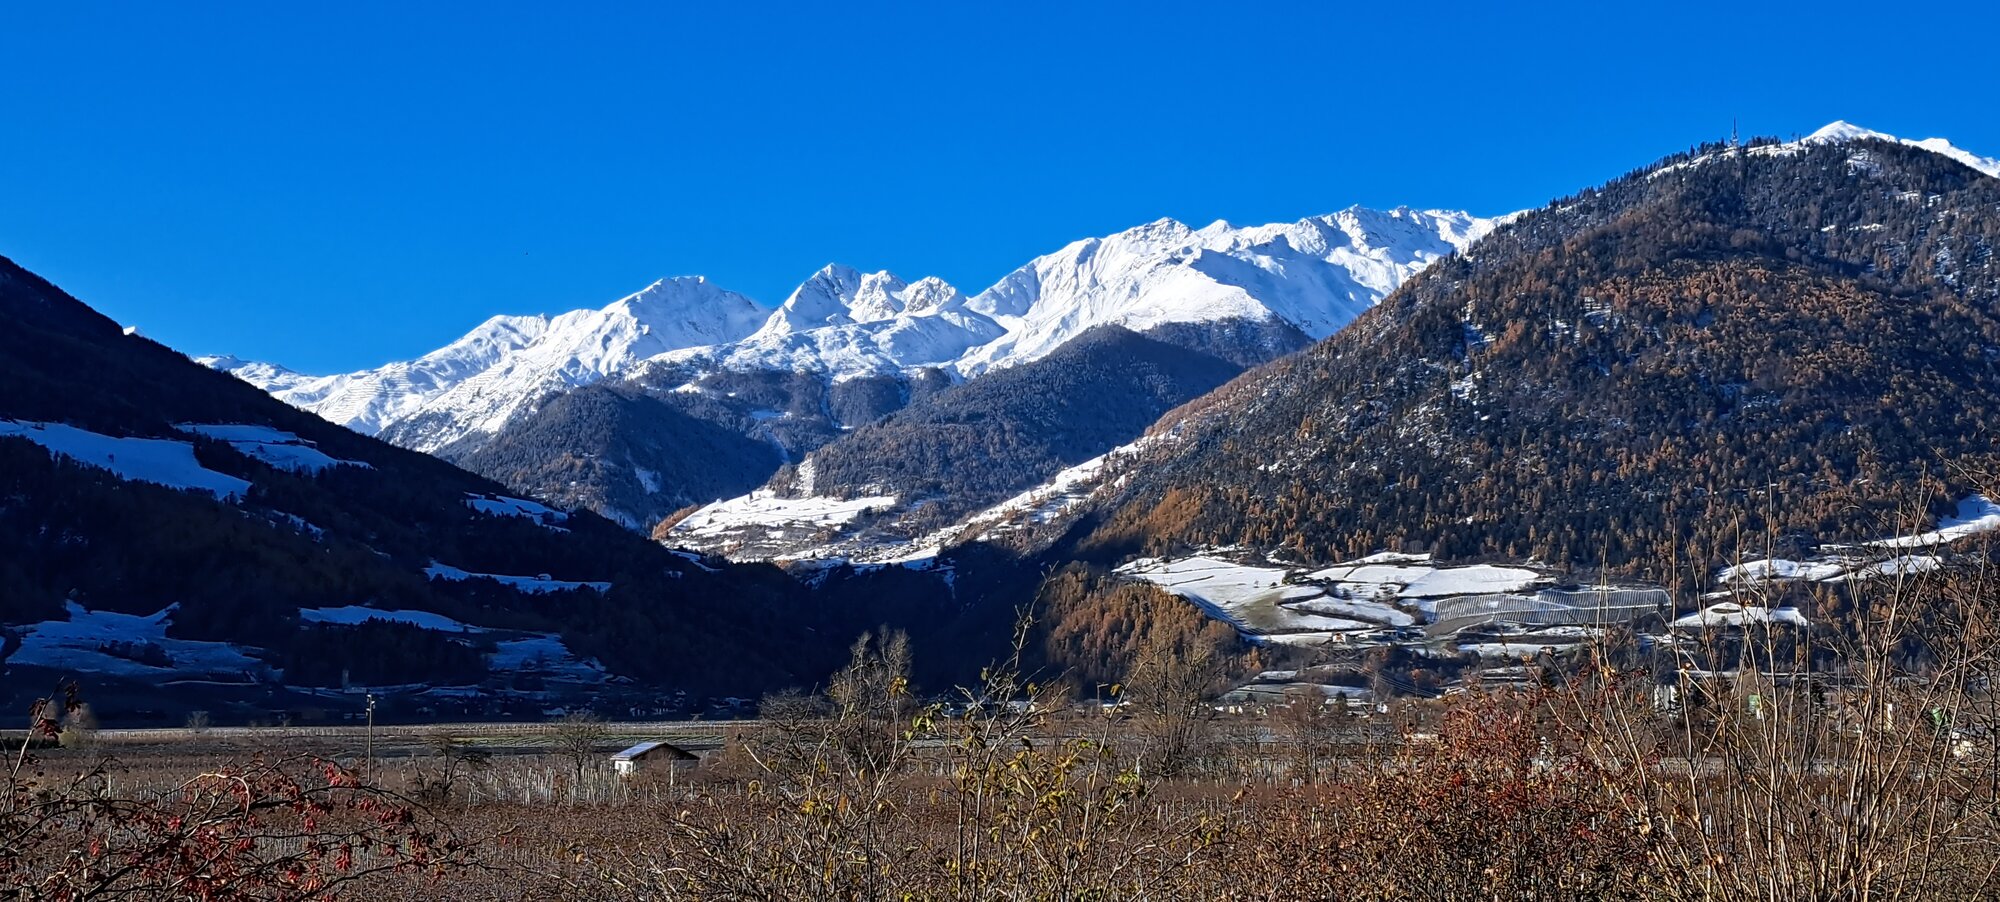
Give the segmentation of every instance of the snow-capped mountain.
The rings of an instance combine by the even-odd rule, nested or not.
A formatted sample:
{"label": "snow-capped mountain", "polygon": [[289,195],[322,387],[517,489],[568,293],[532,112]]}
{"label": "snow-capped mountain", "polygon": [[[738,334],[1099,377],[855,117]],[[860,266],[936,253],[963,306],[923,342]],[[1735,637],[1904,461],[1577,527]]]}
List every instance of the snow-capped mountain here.
{"label": "snow-capped mountain", "polygon": [[1912,512],[1913,499],[1964,499],[1994,456],[1983,409],[2000,410],[2000,371],[1976,351],[1999,325],[2000,269],[1989,265],[2000,220],[2000,184],[1979,158],[1939,141],[1904,141],[1839,122],[1799,141],[1711,144],[1555,202],[1418,276],[1348,329],[1317,346],[1261,368],[1163,418],[1146,433],[1174,448],[1103,477],[1087,524],[1060,539],[1070,547],[1159,548],[1181,543],[1283,543],[1285,556],[1310,563],[1338,561],[1354,549],[1427,547],[1443,554],[1634,568],[1658,567],[1658,546],[1607,541],[1625,523],[1659,524],[1664,534],[1694,534],[1700,523],[1764,517],[1771,543],[1803,561],[1865,545],[1911,521],[1944,514],[1948,528],[1985,520],[1983,505]]}
{"label": "snow-capped mountain", "polygon": [[747,297],[718,287],[701,277],[664,279],[598,310],[577,310],[557,316],[496,316],[453,343],[418,359],[354,373],[314,378],[221,357],[237,365],[214,364],[265,388],[283,400],[365,433],[382,433],[399,423],[421,421],[425,428],[397,437],[400,444],[431,452],[469,433],[495,431],[517,412],[552,391],[588,384],[671,349],[731,341],[748,335],[764,320],[766,312]]}
{"label": "snow-capped mountain", "polygon": [[1906,139],[1860,127],[1844,121],[1835,121],[1803,139],[1803,143],[1840,143],[1868,139],[1898,143],[1927,150],[1952,159],[1987,175],[2000,178],[2000,159],[1980,156],[1957,147],[1945,139],[1936,137],[1919,140]]}
{"label": "snow-capped mountain", "polygon": [[1198,230],[1168,218],[1107,237],[1082,240],[1028,263],[970,301],[968,307],[1000,324],[1007,334],[968,353],[957,367],[967,375],[1039,358],[1092,326],[1114,324],[1141,332],[1165,324],[1244,319],[1256,321],[1284,320],[1316,340],[1331,334],[1436,259],[1466,247],[1502,221],[1454,211],[1375,210],[1353,207],[1338,213],[1287,223],[1239,228],[1221,220]]}
{"label": "snow-capped mountain", "polygon": [[738,342],[677,350],[661,356],[662,363],[690,365],[703,370],[755,371],[762,370],[820,373],[835,377],[895,373],[922,367],[950,368],[971,349],[1005,334],[994,321],[968,309],[965,297],[950,284],[931,276],[909,284],[888,271],[865,274],[835,263],[824,268],[794,291],[755,333]]}
{"label": "snow-capped mountain", "polygon": [[[1007,328],[1007,337],[978,349],[959,363],[960,372],[976,373],[987,360],[1006,366],[1012,354],[1033,355],[1040,340],[1059,342],[1070,324],[1097,316],[1143,330],[1153,323],[1226,316],[1279,317],[1317,338],[1335,331],[1435,256],[1465,247],[1492,230],[1497,222],[1452,214],[1352,211],[1292,224],[1237,230],[1220,223],[1197,231],[1167,220],[1107,238],[1083,241],[1036,261],[975,298],[969,306]],[[929,474],[924,462],[947,456],[910,452],[921,445],[910,439],[867,442],[884,429],[868,426],[814,452],[797,469],[815,479],[774,480],[763,494],[715,502],[669,533],[669,540],[742,558],[900,560],[967,530],[950,524],[932,532],[896,526],[909,511],[947,509],[967,497],[909,490],[910,477]],[[1692,178],[1704,163],[1742,152],[1759,160],[1788,159],[1830,144],[1880,140],[1927,151],[1991,175],[2000,163],[1961,150],[1940,139],[1909,141],[1837,122],[1797,142],[1721,149],[1658,167],[1647,178],[1676,173]],[[875,516],[849,525],[798,522],[776,512],[789,504],[806,509],[873,494]],[[830,458],[893,460],[891,450],[909,455],[885,475],[854,467],[863,478],[843,481],[826,478]],[[1230,447],[1259,444],[1237,419],[1222,417],[1217,427]],[[1952,248],[1937,257],[1941,278],[1958,279],[1943,263],[1981,255],[1980,248]],[[1350,376],[1334,384],[1371,398],[1377,379]],[[1275,388],[1239,392],[1238,399],[1265,404]],[[939,396],[930,407],[964,408],[964,402]],[[1293,415],[1290,426],[1266,425],[1271,434],[1285,433],[1301,419]],[[1214,473],[1194,468],[1192,481],[1215,480]],[[1470,398],[1479,389],[1470,382],[1455,390]],[[1377,444],[1401,450],[1407,437]],[[1316,479],[1339,468],[1312,468]],[[1383,464],[1368,472],[1392,471],[1394,464]],[[907,411],[884,423],[907,422]]]}
{"label": "snow-capped mountain", "polygon": [[893,274],[829,265],[800,286],[773,312],[697,277],[664,280],[606,307],[554,316],[496,316],[454,343],[415,360],[342,375],[315,377],[227,356],[203,360],[338,423],[420,450],[435,451],[469,436],[490,435],[548,393],[632,372],[649,360],[690,372],[812,372],[834,380],[936,368],[964,377],[1037,359],[1095,326],[1117,325],[1141,331],[1163,325],[1244,320],[1287,323],[1315,339],[1331,333],[1423,267],[1479,238],[1499,221],[1460,212],[1356,209],[1300,221],[1242,228],[1221,221],[1197,230],[1167,218],[1110,236],[1079,241],[1032,261],[972,298],[937,277],[906,282]]}
{"label": "snow-capped mountain", "polygon": [[233,356],[218,355],[197,357],[196,362],[204,366],[231,373],[271,393],[292,389],[320,378],[302,374],[276,364],[244,360]]}

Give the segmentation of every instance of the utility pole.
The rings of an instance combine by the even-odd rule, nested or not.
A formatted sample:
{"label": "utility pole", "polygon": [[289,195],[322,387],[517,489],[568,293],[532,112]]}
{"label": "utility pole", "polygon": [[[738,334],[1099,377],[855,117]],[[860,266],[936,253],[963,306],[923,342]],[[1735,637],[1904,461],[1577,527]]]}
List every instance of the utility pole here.
{"label": "utility pole", "polygon": [[366,741],[366,757],[365,780],[372,786],[373,744],[373,729],[376,698],[372,693],[367,693],[366,698],[366,714],[367,718]]}

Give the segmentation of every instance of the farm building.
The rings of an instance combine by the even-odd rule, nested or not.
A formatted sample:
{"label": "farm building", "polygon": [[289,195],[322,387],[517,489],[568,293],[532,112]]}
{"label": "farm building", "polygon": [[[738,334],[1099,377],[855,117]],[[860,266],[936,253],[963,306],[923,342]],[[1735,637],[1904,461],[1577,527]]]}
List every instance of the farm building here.
{"label": "farm building", "polygon": [[665,771],[690,766],[699,760],[695,754],[664,741],[650,741],[640,743],[615,754],[611,758],[615,772],[621,776],[629,776],[649,771]]}

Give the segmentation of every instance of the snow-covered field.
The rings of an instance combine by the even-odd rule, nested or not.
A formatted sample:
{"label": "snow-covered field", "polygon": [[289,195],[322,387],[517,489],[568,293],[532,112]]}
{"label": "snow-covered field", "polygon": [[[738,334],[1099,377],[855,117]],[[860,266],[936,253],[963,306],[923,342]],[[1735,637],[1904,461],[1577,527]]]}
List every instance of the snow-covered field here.
{"label": "snow-covered field", "polygon": [[1718,626],[1740,626],[1750,623],[1808,625],[1808,618],[1795,607],[1780,607],[1774,608],[1730,602],[1721,602],[1676,619],[1671,625],[1678,628],[1694,628]]}
{"label": "snow-covered field", "polygon": [[460,581],[472,579],[490,579],[525,593],[543,593],[584,589],[590,589],[600,592],[609,592],[613,584],[607,581],[572,581],[552,579],[539,576],[517,576],[471,572],[433,561],[424,571],[432,579],[442,579]]}
{"label": "snow-covered field", "polygon": [[1936,529],[1914,535],[1889,538],[1870,543],[1871,547],[1902,548],[1920,548],[1948,544],[1975,535],[2000,529],[2000,505],[1982,495],[1975,494],[1959,500],[1956,515],[1941,518]]}
{"label": "snow-covered field", "polygon": [[1338,634],[1412,625],[1417,620],[1413,612],[1398,609],[1387,601],[1329,593],[1346,591],[1325,585],[1296,582],[1291,570],[1242,564],[1210,555],[1180,559],[1140,559],[1119,567],[1120,574],[1149,582],[1190,601],[1254,639],[1291,644],[1319,644]]}
{"label": "snow-covered field", "polygon": [[1332,584],[1331,591],[1341,597],[1414,601],[1469,594],[1519,592],[1549,581],[1545,575],[1531,569],[1485,565],[1440,567],[1433,564],[1429,555],[1381,553],[1305,574],[1299,579]]}
{"label": "snow-covered field", "polygon": [[1296,611],[1366,621],[1372,624],[1385,624],[1391,626],[1409,626],[1414,624],[1417,618],[1412,613],[1397,609],[1381,602],[1320,596],[1309,597],[1305,600],[1288,602],[1287,606]]}
{"label": "snow-covered field", "polygon": [[1778,582],[1846,582],[1882,578],[1906,577],[1938,569],[1944,559],[1933,550],[2000,529],[2000,505],[1984,496],[1975,494],[1958,501],[1955,514],[1941,517],[1934,529],[1840,548],[1823,557],[1801,561],[1776,558],[1753,560],[1721,569],[1716,576],[1724,584],[1747,585]]}
{"label": "snow-covered field", "polygon": [[568,513],[534,501],[501,495],[481,495],[468,493],[463,502],[476,511],[495,516],[506,516],[524,518],[556,531],[564,531],[558,524],[566,522],[569,517]]}
{"label": "snow-covered field", "polygon": [[107,470],[126,480],[141,481],[182,489],[207,492],[223,499],[245,496],[251,485],[248,481],[206,469],[196,460],[191,443],[165,439],[108,436],[60,423],[30,422],[0,419],[0,436],[17,436],[34,441],[50,451],[81,463]]}
{"label": "snow-covered field", "polygon": [[1913,576],[1936,570],[1944,565],[1944,558],[1936,555],[1903,555],[1867,564],[1836,576],[1825,578],[1829,582],[1844,582],[1882,578],[1890,579]]}
{"label": "snow-covered field", "polygon": [[548,678],[587,683],[601,683],[610,675],[596,659],[579,658],[569,650],[559,636],[551,633],[492,629],[463,623],[448,617],[430,612],[409,610],[386,610],[354,606],[300,610],[301,623],[357,625],[373,619],[405,624],[442,633],[472,636],[484,635],[493,639],[493,648],[486,658],[489,671],[501,676],[525,673],[537,674]]}
{"label": "snow-covered field", "polygon": [[1106,476],[1118,463],[1139,453],[1157,441],[1158,437],[1148,436],[1118,447],[1107,453],[1062,470],[1042,484],[971,516],[960,523],[939,531],[953,537],[977,530],[976,540],[988,540],[1026,525],[1040,525],[1056,520],[1086,500]]}
{"label": "snow-covered field", "polygon": [[238,424],[210,424],[182,423],[174,427],[181,432],[200,435],[226,443],[239,452],[281,469],[312,475],[333,466],[373,467],[365,462],[334,458],[318,450],[315,444],[292,433],[265,426]]}
{"label": "snow-covered field", "polygon": [[[1146,436],[1058,472],[1044,483],[943,527],[921,534],[898,519],[908,512],[894,496],[875,496],[844,501],[822,498],[783,499],[766,490],[709,505],[675,526],[674,541],[739,560],[775,560],[791,564],[926,567],[947,549],[968,541],[998,541],[1025,528],[1055,523],[1079,507],[1107,480],[1117,483],[1132,458],[1171,435]],[[863,511],[880,515],[863,530],[851,529]],[[809,488],[812,460],[803,462],[798,487]]]}
{"label": "snow-covered field", "polygon": [[1788,580],[1803,580],[1814,581],[1830,579],[1841,576],[1848,571],[1848,565],[1842,562],[1830,561],[1814,561],[1802,562],[1783,559],[1764,559],[1726,567],[1718,573],[1718,580],[1727,583],[1751,583]]}
{"label": "snow-covered field", "polygon": [[758,490],[748,495],[717,501],[703,507],[677,523],[671,531],[672,541],[707,552],[724,554],[736,560],[767,560],[780,557],[825,537],[825,532],[849,525],[865,514],[892,509],[898,499],[894,496],[867,496],[849,499],[825,497],[784,498],[769,490]]}
{"label": "snow-covered field", "polygon": [[[52,620],[26,625],[19,648],[5,660],[8,665],[45,667],[59,670],[143,678],[163,675],[240,677],[261,670],[263,665],[248,653],[256,650],[227,643],[169,638],[166,634],[175,606],[144,616],[89,610],[74,602],[65,602],[66,620]],[[153,648],[165,657],[148,663],[130,655],[150,655]]]}
{"label": "snow-covered field", "polygon": [[1190,558],[1137,560],[1118,568],[1123,576],[1148,582],[1189,600],[1255,642],[1316,646],[1332,641],[1354,644],[1446,643],[1441,652],[1517,657],[1525,650],[1569,646],[1601,632],[1604,627],[1667,609],[1667,593],[1655,587],[1557,587],[1554,576],[1532,567],[1483,564],[1451,566],[1437,564],[1427,555],[1379,554],[1321,569],[1253,564],[1238,561],[1239,550],[1219,549]]}
{"label": "snow-covered field", "polygon": [[1403,598],[1436,598],[1456,595],[1519,592],[1547,579],[1542,574],[1528,569],[1482,565],[1435,569],[1404,586],[1398,595]]}
{"label": "snow-covered field", "polygon": [[495,651],[488,657],[489,668],[498,673],[531,673],[583,682],[602,682],[608,675],[604,667],[594,659],[581,659],[574,655],[558,636],[544,634],[496,642]]}

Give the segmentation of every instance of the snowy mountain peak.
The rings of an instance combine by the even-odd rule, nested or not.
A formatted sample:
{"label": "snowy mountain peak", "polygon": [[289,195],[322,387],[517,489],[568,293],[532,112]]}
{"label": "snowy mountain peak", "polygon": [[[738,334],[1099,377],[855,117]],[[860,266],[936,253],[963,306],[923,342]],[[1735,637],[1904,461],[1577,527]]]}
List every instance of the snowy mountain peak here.
{"label": "snowy mountain peak", "polygon": [[840,264],[828,264],[796,288],[773,315],[761,331],[796,331],[851,322],[849,310],[861,284],[862,276],[856,269]]}
{"label": "snowy mountain peak", "polygon": [[333,421],[427,452],[471,436],[493,433],[552,393],[630,372],[649,359],[704,370],[781,371],[823,374],[834,379],[935,367],[968,376],[1037,359],[1097,325],[1119,325],[1139,332],[1165,325],[1231,321],[1282,322],[1315,339],[1330,334],[1435,259],[1462,249],[1499,222],[1460,212],[1354,208],[1288,223],[1241,227],[1219,220],[1197,231],[1169,216],[1109,236],[1082,239],[1029,262],[971,298],[935,276],[908,282],[892,273],[829,263],[800,285],[773,311],[699,277],[665,278],[601,308],[544,316],[495,316],[453,343],[416,360],[338,376],[313,377],[235,360],[214,363]]}
{"label": "snowy mountain peak", "polygon": [[277,392],[295,387],[314,378],[275,364],[247,360],[231,355],[214,355],[195,358],[195,362],[213,369],[229,373],[268,392]]}
{"label": "snowy mountain peak", "polygon": [[1114,237],[1134,239],[1155,239],[1174,240],[1188,235],[1193,231],[1188,225],[1171,217],[1162,217],[1156,220],[1125,231]]}
{"label": "snowy mountain peak", "polygon": [[1864,139],[1874,139],[1895,142],[1901,141],[1894,136],[1864,128],[1842,120],[1837,120],[1811,133],[1805,140],[1809,142],[1841,142]]}
{"label": "snowy mountain peak", "polygon": [[[604,318],[625,319],[642,334],[656,337],[668,347],[684,347],[686,342],[725,340],[743,333],[764,319],[767,311],[743,295],[717,287],[704,276],[687,276],[658,280],[640,291],[618,300],[597,313]],[[593,318],[587,310],[565,315],[587,320]]]}
{"label": "snowy mountain peak", "polygon": [[1902,144],[1927,150],[1952,159],[1989,176],[2000,178],[2000,159],[1981,156],[1959,148],[1944,138],[1912,140],[1869,129],[1841,120],[1836,120],[1803,139],[1803,143],[1842,143],[1860,140],[1875,140]]}
{"label": "snowy mountain peak", "polygon": [[1009,334],[974,350],[959,363],[960,371],[969,375],[1038,358],[1094,325],[1116,324],[1140,331],[1171,323],[1198,323],[1237,319],[1287,322],[1315,339],[1331,334],[1430,262],[1464,248],[1500,222],[1460,212],[1354,208],[1290,223],[1237,227],[1220,220],[1198,231],[1168,217],[1103,238],[1079,241],[1034,260],[967,302],[967,307],[1002,324]]}
{"label": "snowy mountain peak", "polygon": [[952,306],[959,296],[957,290],[937,277],[927,277],[910,284],[887,270],[867,274],[845,265],[829,264],[799,286],[755,334],[756,339],[769,339],[820,328],[892,321],[902,316],[934,312]]}
{"label": "snowy mountain peak", "polygon": [[920,315],[957,306],[962,302],[963,296],[956,288],[936,277],[925,277],[908,286],[903,295],[903,312],[910,315]]}
{"label": "snowy mountain peak", "polygon": [[329,376],[306,376],[272,365],[219,357],[202,361],[260,386],[285,401],[370,435],[399,422],[431,412],[447,411],[451,426],[403,439],[418,450],[432,451],[470,431],[493,431],[517,410],[554,390],[586,384],[639,360],[677,348],[734,341],[750,333],[766,317],[766,311],[742,295],[719,288],[702,276],[661,279],[600,309],[576,310],[556,316],[494,315],[452,343],[412,361],[391,363],[374,369]]}

